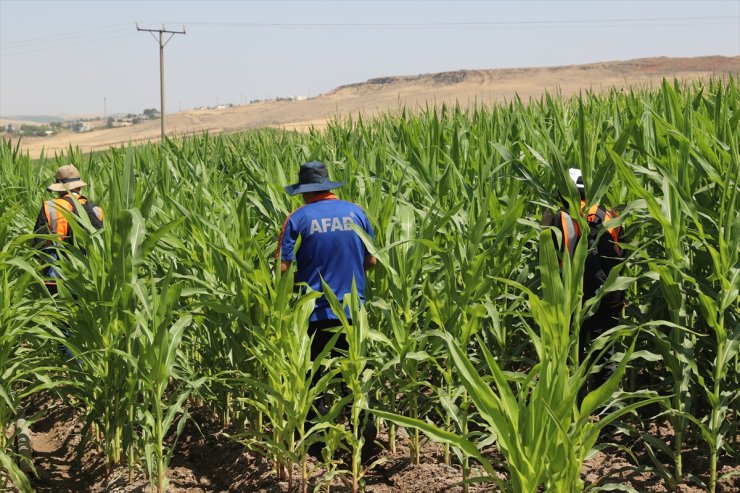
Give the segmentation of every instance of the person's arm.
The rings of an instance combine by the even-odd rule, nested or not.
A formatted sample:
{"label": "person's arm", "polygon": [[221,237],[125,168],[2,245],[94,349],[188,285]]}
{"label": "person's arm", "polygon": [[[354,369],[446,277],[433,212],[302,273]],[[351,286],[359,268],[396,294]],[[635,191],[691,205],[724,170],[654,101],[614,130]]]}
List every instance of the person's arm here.
{"label": "person's arm", "polygon": [[377,263],[377,258],[372,255],[368,255],[364,258],[364,262],[363,267],[365,271],[367,271],[376,267]]}
{"label": "person's arm", "polygon": [[[367,271],[376,267],[377,263],[377,258],[371,254],[365,245],[364,249],[365,253],[363,264],[364,271]],[[362,216],[361,225],[369,237],[375,242],[375,236],[373,228],[365,212],[361,208]]]}
{"label": "person's arm", "polygon": [[548,208],[545,208],[542,215],[541,224],[543,226],[549,226],[553,225],[554,215],[552,211]]}
{"label": "person's arm", "polygon": [[[34,234],[50,234],[49,227],[47,223],[45,211],[43,205],[42,205],[35,224],[33,231]],[[36,248],[40,248],[46,244],[47,240],[36,238],[35,237],[32,241],[33,246]]]}
{"label": "person's arm", "polygon": [[287,272],[292,264],[292,260],[294,253],[294,248],[297,240],[298,232],[292,220],[294,215],[290,214],[286,219],[281,230],[278,242],[278,246],[276,254],[276,271],[279,264],[280,272],[283,273]]}

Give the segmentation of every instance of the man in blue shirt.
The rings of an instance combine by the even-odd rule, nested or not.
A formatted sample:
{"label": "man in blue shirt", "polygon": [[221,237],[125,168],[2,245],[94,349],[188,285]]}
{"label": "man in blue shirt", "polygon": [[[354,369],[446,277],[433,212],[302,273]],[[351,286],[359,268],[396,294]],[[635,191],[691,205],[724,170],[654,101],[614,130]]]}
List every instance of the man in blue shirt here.
{"label": "man in blue shirt", "polygon": [[[355,224],[373,238],[375,233],[364,211],[356,204],[338,199],[330,190],[340,187],[344,183],[329,181],[326,166],[320,162],[310,162],[301,165],[298,183],[284,187],[290,195],[302,194],[304,205],[288,216],[281,231],[278,249],[282,272],[286,272],[294,261],[298,264],[295,280],[306,284],[316,291],[322,291],[322,277],[340,301],[351,292],[354,279],[360,299],[364,301],[366,282],[365,271],[376,266],[376,258],[371,255],[353,228]],[[331,333],[325,329],[338,326],[339,321],[323,295],[318,298],[309,322],[309,332],[315,334],[312,349],[312,359],[317,356],[331,337]],[[346,348],[346,341],[342,337],[337,343],[337,348]],[[300,236],[300,246],[296,251],[295,246]]]}
{"label": "man in blue shirt", "polygon": [[[330,181],[326,167],[322,162],[311,162],[300,165],[299,182],[285,187],[286,192],[291,195],[301,194],[305,204],[289,215],[284,224],[279,238],[277,255],[282,273],[289,270],[294,261],[297,265],[295,281],[307,284],[314,291],[322,292],[322,277],[340,301],[352,292],[353,280],[360,298],[364,303],[366,282],[365,271],[375,267],[376,259],[367,249],[353,228],[354,224],[374,239],[373,229],[364,211],[356,204],[338,199],[331,191],[342,186],[342,182]],[[321,296],[316,301],[314,310],[309,318],[309,334],[313,336],[310,359],[315,360],[334,334],[329,329],[341,324],[325,297]],[[363,433],[367,447],[363,447],[363,463],[370,459],[379,451],[374,442],[377,432],[372,420],[367,416]],[[349,349],[343,333],[338,338],[332,350]],[[321,443],[316,442],[308,449],[311,456],[320,457]],[[300,247],[295,248],[300,237]]]}

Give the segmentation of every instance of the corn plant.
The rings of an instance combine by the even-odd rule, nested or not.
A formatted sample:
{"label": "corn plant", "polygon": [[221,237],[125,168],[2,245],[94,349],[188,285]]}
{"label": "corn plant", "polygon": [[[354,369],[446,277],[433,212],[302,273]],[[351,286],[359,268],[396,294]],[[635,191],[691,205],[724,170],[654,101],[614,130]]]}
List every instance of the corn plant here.
{"label": "corn plant", "polygon": [[[362,414],[368,407],[368,396],[375,382],[375,365],[371,361],[368,351],[370,341],[383,337],[369,326],[366,310],[361,302],[354,283],[351,292],[345,296],[341,304],[326,282],[322,280],[323,292],[329,302],[333,312],[337,315],[348,344],[347,356],[339,362],[341,375],[350,393],[349,403],[350,407],[349,422],[349,429],[345,435],[350,446],[351,460],[349,474],[353,493],[359,493],[363,479],[368,470],[372,468],[373,464],[363,468],[361,460],[363,446],[372,444],[365,444],[364,429],[370,417]],[[344,307],[348,307],[349,317],[345,311]]]}
{"label": "corn plant", "polygon": [[[324,434],[326,475],[318,481],[328,486],[333,476],[350,477],[358,488],[364,470],[355,463],[342,472],[333,454],[343,435],[354,453],[359,449],[358,418],[352,413],[347,434],[338,414],[306,421],[302,414],[317,393],[334,396],[334,412],[343,406],[334,389],[346,376],[357,411],[370,389],[379,418],[389,423],[390,449],[395,451],[397,425],[410,427],[411,462],[420,462],[424,434],[444,442],[446,463],[457,454],[466,481],[479,461],[490,476],[495,470],[478,449],[505,442],[510,477],[524,477],[515,487],[581,488],[575,470],[598,430],[580,422],[600,412],[600,423],[618,408],[666,394],[661,416],[633,414],[618,429],[634,436],[650,458],[634,465],[660,475],[670,489],[689,479],[716,490],[720,465],[737,456],[738,356],[738,81],[730,78],[692,84],[666,83],[658,87],[584,94],[570,100],[556,93],[492,106],[441,105],[331,122],[325,131],[289,132],[262,129],[233,135],[204,135],[83,155],[77,148],[34,161],[6,140],[0,140],[0,216],[2,300],[4,375],[10,375],[0,419],[9,424],[27,396],[54,381],[54,392],[76,401],[85,419],[84,440],[100,444],[111,470],[126,462],[131,476],[142,466],[153,479],[163,470],[188,406],[198,405],[217,417],[226,432],[273,458],[284,473],[303,460],[306,445]],[[360,203],[374,223],[380,267],[368,274],[367,305],[352,316],[367,327],[347,357],[308,362],[301,351],[307,345],[302,302],[273,277],[273,257],[282,220],[297,204],[280,187],[292,182],[298,163],[322,159],[345,185],[337,193]],[[627,236],[629,257],[608,281],[606,290],[629,289],[629,302],[619,328],[594,342],[583,362],[575,342],[582,321],[598,309],[600,297],[581,302],[577,284],[580,259],[557,259],[544,250],[536,223],[542,208],[566,207],[578,219],[581,205],[563,170],[577,166],[583,171],[587,202],[617,208]],[[61,246],[59,295],[51,301],[34,273],[45,265],[24,246],[56,166],[73,161],[89,184],[84,193],[106,211],[104,230],[92,232],[82,217],[72,220],[76,244]],[[622,392],[594,394],[588,406],[574,405],[567,389],[576,388],[610,346],[630,374]],[[143,378],[161,345],[178,348],[168,378]],[[682,459],[687,443],[697,443],[710,457],[707,475]],[[664,441],[649,433],[647,424],[667,417],[676,435]],[[334,376],[317,386],[308,379],[324,370]],[[166,320],[151,307],[170,305],[174,318]],[[181,317],[187,321],[181,334],[169,331]],[[70,349],[73,358],[60,358],[59,343]],[[545,460],[529,464],[520,449]],[[548,430],[549,441],[536,441],[538,429]],[[507,417],[492,424],[487,421],[496,411]],[[509,428],[521,431],[507,442]],[[483,380],[472,379],[470,365]]]}
{"label": "corn plant", "polygon": [[308,334],[308,321],[319,293],[311,293],[301,296],[293,304],[293,275],[291,271],[279,278],[268,324],[264,331],[254,331],[254,345],[248,350],[260,364],[262,370],[259,377],[246,375],[235,380],[249,389],[252,396],[244,398],[250,405],[260,410],[266,421],[267,431],[256,429],[233,435],[232,438],[269,457],[274,461],[278,477],[289,480],[289,488],[293,486],[293,464],[299,464],[301,472],[301,490],[306,492],[308,488],[307,452],[309,445],[317,439],[320,432],[330,428],[338,410],[316,418],[316,423],[309,423],[309,414],[319,398],[323,395],[338,372],[337,368],[321,369],[329,362],[327,356],[332,348],[332,344],[327,345],[315,360],[311,362],[311,338]]}
{"label": "corn plant", "polygon": [[[199,386],[199,381],[193,381],[191,376],[183,373],[184,367],[180,362],[182,355],[180,347],[184,332],[192,321],[192,315],[179,312],[178,307],[183,286],[173,281],[171,271],[158,283],[153,279],[146,283],[139,283],[135,290],[140,307],[135,316],[138,337],[136,350],[138,373],[142,387],[140,413],[137,420],[142,423],[145,461],[151,482],[156,485],[158,493],[167,489],[166,470],[174,448],[174,443],[166,447],[164,440],[166,434],[179,418],[176,435],[181,433],[187,413],[185,406],[191,391]],[[173,390],[173,382],[180,380],[180,385]]]}
{"label": "corn plant", "polygon": [[[671,321],[676,325],[669,339],[654,331],[657,349],[669,365],[675,383],[671,414],[676,433],[675,454],[676,465],[673,483],[682,479],[681,441],[687,421],[696,425],[710,449],[709,490],[716,489],[718,455],[729,427],[724,418],[737,393],[722,390],[728,364],[738,353],[738,331],[725,329],[736,323],[732,306],[737,304],[738,280],[737,266],[738,260],[737,216],[738,204],[738,143],[733,131],[723,125],[722,109],[726,103],[719,91],[715,101],[715,127],[695,127],[692,118],[694,105],[681,102],[674,88],[663,85],[664,102],[671,108],[667,119],[656,116],[653,140],[659,145],[670,135],[679,142],[679,155],[668,152],[664,161],[650,158],[648,168],[620,162],[620,174],[634,191],[644,200],[653,219],[657,220],[665,235],[665,252],[671,256],[663,265],[650,264],[652,271],[659,273],[660,286],[669,304]],[[705,420],[693,413],[689,379],[696,381],[712,410]],[[714,371],[705,374],[691,348],[703,345],[698,337],[705,334],[713,340],[712,357],[707,363]],[[695,193],[697,176],[689,175],[686,163],[693,163],[707,183],[705,192]],[[728,145],[711,150],[710,141],[721,137]],[[649,191],[652,186],[660,185],[662,196],[654,197]],[[637,183],[636,173],[649,177],[646,184]],[[690,254],[682,238],[689,240],[695,245]]]}
{"label": "corn plant", "polygon": [[[491,381],[484,377],[454,336],[448,332],[438,334],[448,346],[451,359],[471,399],[506,460],[505,466],[509,474],[509,483],[498,483],[505,491],[536,492],[541,486],[558,491],[581,491],[584,485],[579,475],[585,459],[597,440],[602,429],[621,416],[647,403],[657,401],[659,397],[644,399],[618,407],[618,403],[630,396],[614,394],[632,352],[630,348],[609,380],[593,391],[579,404],[579,390],[585,384],[592,362],[588,360],[574,368],[568,364],[571,346],[578,343],[577,333],[571,330],[572,314],[580,309],[580,279],[586,251],[585,242],[580,242],[576,250],[573,269],[566,255],[561,270],[549,231],[544,231],[540,238],[543,297],[539,296],[526,288],[519,286],[528,296],[532,318],[539,329],[539,335],[532,330],[531,335],[539,361],[527,375],[513,379],[507,377],[481,339],[477,338]],[[380,412],[381,416],[425,430],[435,439],[449,442],[478,460],[491,476],[495,472],[467,436],[447,433],[429,424]],[[606,405],[611,397],[611,401],[598,421],[590,419],[595,411]],[[619,333],[612,332],[605,344],[612,344]],[[513,382],[516,393],[510,388]]]}
{"label": "corn plant", "polygon": [[[45,374],[52,369],[46,362],[40,349],[48,334],[42,322],[53,318],[49,303],[33,299],[32,285],[42,282],[29,261],[30,253],[21,254],[23,243],[30,241],[30,234],[6,243],[0,251],[0,377],[0,464],[0,487],[6,488],[8,479],[23,492],[32,491],[29,481],[24,472],[34,471],[30,458],[14,453],[14,442],[21,430],[11,427],[22,414],[22,400],[37,392],[54,388],[56,384]],[[4,228],[17,212],[10,208],[0,215],[0,231]]]}
{"label": "corn plant", "polygon": [[[382,272],[375,274],[372,292],[385,292],[390,294],[390,302],[376,303],[378,312],[384,314],[375,319],[386,336],[380,339],[388,352],[388,361],[379,372],[390,376],[390,387],[388,391],[388,402],[390,409],[400,411],[404,408],[413,418],[425,413],[420,408],[419,395],[422,388],[427,386],[423,366],[429,364],[430,358],[425,349],[426,331],[422,330],[420,299],[424,294],[419,284],[422,270],[429,267],[429,250],[436,247],[430,239],[450,216],[431,210],[424,218],[417,231],[415,216],[421,213],[407,204],[399,202],[394,216],[399,219],[387,225],[383,241],[387,246],[379,251],[366,237],[369,246],[381,260]],[[416,429],[411,439],[410,451],[412,463],[419,464],[420,438]],[[389,441],[391,450],[395,452],[395,425],[391,424]],[[400,393],[407,397],[403,403],[398,402],[396,396]]]}

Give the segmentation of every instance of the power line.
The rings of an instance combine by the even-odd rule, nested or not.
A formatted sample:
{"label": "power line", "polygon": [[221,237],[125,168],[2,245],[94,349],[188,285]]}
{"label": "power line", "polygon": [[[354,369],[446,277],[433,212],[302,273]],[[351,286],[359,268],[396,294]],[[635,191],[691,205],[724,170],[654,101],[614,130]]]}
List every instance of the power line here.
{"label": "power line", "polygon": [[[323,3],[354,3],[358,4],[363,3],[373,4],[382,3],[485,3],[549,3],[549,0],[442,0],[312,0],[312,3],[320,4]],[[569,0],[570,3],[607,4],[611,3],[615,4],[634,3],[655,3],[659,4],[664,3],[706,3],[708,0]],[[307,3],[306,0],[240,0],[241,3]],[[716,3],[736,3],[737,0],[710,0]]]}
{"label": "power line", "polygon": [[[95,43],[96,44],[103,41],[132,37],[134,33],[129,33],[112,36],[64,44],[56,44],[52,46],[36,48],[18,52],[2,53],[3,58],[53,50],[58,49]],[[7,51],[5,48],[0,48],[0,52]]]}
{"label": "power line", "polygon": [[692,24],[710,21],[725,21],[740,20],[740,16],[702,16],[698,17],[664,17],[642,18],[600,19],[541,20],[507,21],[459,21],[431,22],[196,22],[185,22],[189,25],[204,26],[227,27],[264,28],[276,27],[281,28],[410,28],[418,27],[431,28],[459,27],[465,28],[478,26],[483,27],[500,27],[513,26],[517,27],[536,26],[559,26],[585,24],[609,24],[618,25],[631,23],[638,24],[665,22],[688,22]]}
{"label": "power line", "polygon": [[[686,22],[690,25],[711,25],[707,22],[718,21],[722,25],[740,21],[740,16],[700,16],[698,17],[663,17],[641,18],[601,19],[532,20],[514,21],[459,21],[437,22],[282,22],[176,22],[180,24],[220,27],[269,28],[374,28],[397,29],[427,28],[432,29],[511,26],[515,27],[538,26],[564,26],[578,24],[640,25],[644,23]],[[0,50],[10,50],[48,43],[55,43],[53,48],[71,46],[115,38],[106,35],[123,32],[128,29],[128,24],[116,24],[94,29],[64,33],[18,41],[0,43]],[[61,45],[55,44],[60,41],[73,41]],[[38,50],[46,50],[52,48],[42,47]],[[34,51],[25,51],[22,53],[31,53]],[[410,2],[417,0],[400,0]],[[263,0],[253,0],[257,3]],[[95,38],[86,40],[83,38]]]}
{"label": "power line", "polygon": [[12,41],[4,43],[0,43],[0,48],[13,48],[21,46],[39,44],[54,41],[64,41],[73,40],[76,38],[81,38],[104,35],[129,29],[130,24],[119,24],[87,30],[64,33],[17,41]]}
{"label": "power line", "polygon": [[[376,29],[389,30],[462,29],[482,29],[494,27],[502,29],[520,28],[525,29],[570,27],[575,28],[606,27],[616,26],[623,27],[646,27],[650,25],[678,26],[736,25],[740,20],[740,16],[700,16],[698,17],[663,17],[641,18],[593,19],[477,21],[417,22],[232,22],[177,22],[177,24],[187,24],[192,26],[261,29]],[[131,34],[116,34],[128,29],[126,24],[117,24],[88,30],[65,33],[0,44],[0,52],[4,52],[1,57],[10,57],[128,37]],[[253,0],[256,4],[262,0]],[[400,0],[410,2],[417,0]],[[49,43],[53,45],[42,46]],[[20,49],[24,51],[14,51]]]}

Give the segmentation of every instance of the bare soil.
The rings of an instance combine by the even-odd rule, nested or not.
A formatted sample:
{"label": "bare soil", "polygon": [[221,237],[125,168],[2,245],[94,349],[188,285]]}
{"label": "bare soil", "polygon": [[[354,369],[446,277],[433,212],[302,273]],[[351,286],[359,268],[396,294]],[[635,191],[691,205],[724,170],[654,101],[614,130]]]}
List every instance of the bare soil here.
{"label": "bare soil", "polygon": [[[214,133],[231,133],[247,129],[269,127],[303,130],[313,127],[322,129],[331,119],[361,116],[371,117],[383,112],[394,111],[404,107],[411,111],[428,106],[458,103],[463,106],[509,101],[519,97],[525,101],[542,96],[545,92],[559,92],[566,97],[587,91],[602,92],[617,88],[658,86],[663,78],[685,81],[705,80],[711,77],[725,77],[729,74],[740,74],[740,57],[707,56],[692,58],[671,58],[663,57],[554,67],[483,70],[467,70],[410,76],[383,77],[340,87],[328,93],[303,101],[266,101],[230,108],[186,111],[165,116],[167,135],[178,136],[205,132]],[[97,130],[85,133],[66,132],[47,137],[25,137],[21,139],[21,148],[33,157],[65,153],[70,145],[86,152],[135,143],[154,142],[160,138],[160,120],[152,120],[128,127]]]}
{"label": "bare soil", "polygon": [[[224,432],[204,408],[192,410],[194,421],[187,424],[177,444],[168,472],[169,492],[178,493],[231,492],[284,493],[299,491],[300,470],[294,469],[295,481],[291,489],[287,481],[279,481],[270,462],[225,437]],[[83,427],[79,414],[67,403],[50,401],[36,405],[42,417],[32,425],[31,437],[38,477],[32,481],[37,492],[143,493],[152,491],[143,470],[135,469],[131,480],[128,467],[121,467],[107,474],[103,453],[91,443],[87,443],[79,461],[77,453]],[[405,438],[399,438],[396,453],[392,455],[387,449],[387,434],[381,433],[380,441],[383,446],[382,462],[367,473],[364,484],[368,493],[424,492],[445,493],[459,493],[463,491],[461,469],[458,464],[444,465],[442,446],[427,441],[422,448],[421,463],[415,466],[410,462],[408,444]],[[653,471],[636,466],[624,450],[630,450],[642,464],[651,464],[641,443],[623,436],[601,437],[619,444],[623,448],[611,447],[599,452],[583,466],[583,477],[587,484],[615,484],[628,485],[640,492],[664,493],[670,491],[665,481]],[[688,446],[684,453],[685,467],[689,477],[706,482],[708,478],[708,456],[699,446]],[[647,432],[670,443],[673,435],[668,422],[652,423]],[[726,478],[720,482],[718,493],[740,492],[740,476]],[[311,491],[324,478],[325,470],[310,458]],[[502,456],[493,448],[486,453],[500,472],[499,478],[506,479]],[[732,472],[740,473],[740,465],[731,463],[729,457],[722,457],[720,465],[721,474]],[[699,493],[705,491],[700,485],[689,482],[678,486],[680,493]],[[335,478],[332,483],[332,492],[347,492],[352,490],[341,479]],[[472,492],[498,491],[492,483],[470,485]],[[472,476],[482,475],[482,471],[475,469]],[[340,455],[339,460],[349,460]]]}

